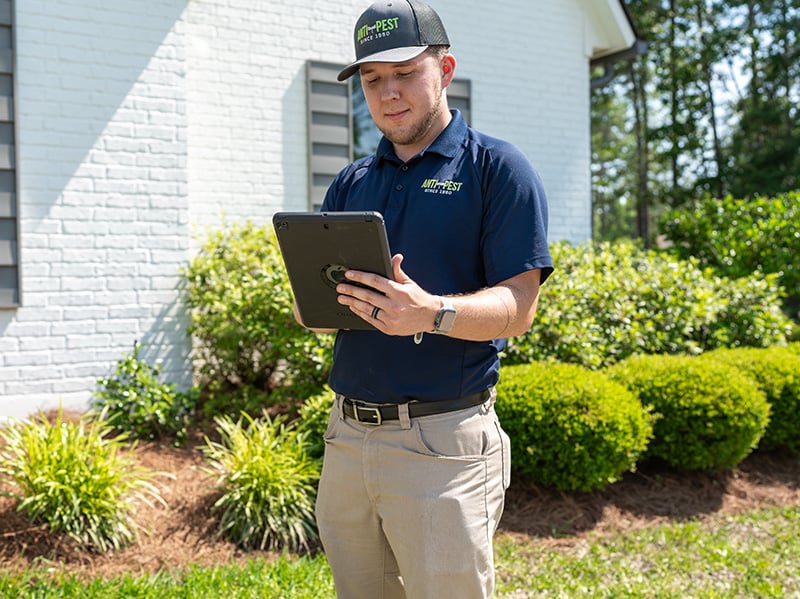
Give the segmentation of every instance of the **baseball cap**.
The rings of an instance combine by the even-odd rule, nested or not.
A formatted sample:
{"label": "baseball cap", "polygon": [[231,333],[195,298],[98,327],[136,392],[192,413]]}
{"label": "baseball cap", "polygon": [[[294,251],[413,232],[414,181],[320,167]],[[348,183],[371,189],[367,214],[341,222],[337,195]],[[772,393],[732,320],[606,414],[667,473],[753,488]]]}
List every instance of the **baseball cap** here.
{"label": "baseball cap", "polygon": [[412,59],[419,55],[432,45],[450,45],[446,32],[439,16],[429,5],[413,0],[382,0],[371,5],[359,18],[354,28],[354,40],[356,60],[343,69],[337,77],[339,81],[344,81],[355,73],[361,64],[367,62],[404,62]]}

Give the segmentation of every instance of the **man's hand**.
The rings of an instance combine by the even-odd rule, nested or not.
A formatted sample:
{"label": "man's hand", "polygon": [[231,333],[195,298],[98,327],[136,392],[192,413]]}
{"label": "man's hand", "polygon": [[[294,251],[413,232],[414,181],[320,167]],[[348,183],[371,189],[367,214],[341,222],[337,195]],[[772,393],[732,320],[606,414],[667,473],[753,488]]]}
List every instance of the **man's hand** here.
{"label": "man's hand", "polygon": [[421,331],[432,330],[434,320],[441,306],[440,298],[425,291],[402,270],[401,265],[403,257],[400,253],[392,257],[394,281],[373,273],[350,270],[345,273],[346,279],[365,285],[370,289],[342,282],[337,287],[339,303],[347,306],[356,314],[382,332],[388,335],[409,336]]}

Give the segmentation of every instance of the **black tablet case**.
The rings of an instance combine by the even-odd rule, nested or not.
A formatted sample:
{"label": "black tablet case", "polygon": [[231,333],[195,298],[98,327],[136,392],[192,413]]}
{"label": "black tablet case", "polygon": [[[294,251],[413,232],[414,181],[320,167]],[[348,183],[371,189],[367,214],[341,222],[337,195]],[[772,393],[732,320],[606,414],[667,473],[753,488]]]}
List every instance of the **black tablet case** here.
{"label": "black tablet case", "polygon": [[350,311],[348,307],[338,303],[335,287],[343,278],[345,270],[352,269],[377,273],[392,279],[391,257],[383,217],[379,212],[360,212],[276,212],[273,217],[273,224],[298,309],[304,324],[311,328],[356,329],[362,330],[375,328]]}

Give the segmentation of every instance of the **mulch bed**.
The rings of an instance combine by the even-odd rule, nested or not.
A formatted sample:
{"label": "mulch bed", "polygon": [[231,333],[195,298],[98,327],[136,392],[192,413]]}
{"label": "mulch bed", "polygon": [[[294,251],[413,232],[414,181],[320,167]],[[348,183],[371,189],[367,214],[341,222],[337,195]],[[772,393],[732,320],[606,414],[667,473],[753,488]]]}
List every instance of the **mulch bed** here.
{"label": "mulch bed", "polygon": [[[588,534],[605,534],[648,526],[655,523],[718,516],[766,506],[800,505],[800,458],[780,454],[754,453],[732,471],[713,474],[692,472],[682,473],[658,464],[647,464],[602,491],[587,493],[563,492],[541,487],[517,476],[509,489],[501,530],[509,534],[528,537],[538,543],[560,545],[578,542]],[[206,566],[250,559],[260,556],[268,560],[272,555],[265,552],[242,551],[216,535],[216,521],[210,509],[216,497],[213,478],[199,469],[204,460],[197,447],[175,448],[165,444],[140,444],[135,453],[137,461],[147,468],[170,475],[157,478],[156,483],[168,505],[138,505],[134,519],[150,534],[142,534],[139,543],[119,552],[100,554],[82,549],[68,538],[50,534],[44,527],[32,525],[17,512],[14,500],[0,496],[0,566],[7,570],[20,570],[35,564],[51,563],[75,572],[94,576],[148,572],[194,564]]]}

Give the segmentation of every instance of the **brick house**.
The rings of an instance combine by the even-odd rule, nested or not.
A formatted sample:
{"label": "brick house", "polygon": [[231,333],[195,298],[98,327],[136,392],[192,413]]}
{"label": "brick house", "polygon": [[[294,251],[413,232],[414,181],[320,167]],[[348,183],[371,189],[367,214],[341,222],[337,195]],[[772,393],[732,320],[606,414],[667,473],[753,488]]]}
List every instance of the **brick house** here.
{"label": "brick house", "polygon": [[[245,218],[267,222],[276,209],[311,209],[335,170],[348,161],[352,148],[351,88],[330,83],[331,70],[352,59],[350,28],[369,0],[312,3],[301,0],[118,0],[0,0],[0,331],[0,417],[20,416],[61,403],[67,408],[84,409],[99,377],[108,375],[137,339],[143,344],[142,358],[162,361],[165,379],[185,386],[191,383],[190,344],[185,332],[188,319],[177,288],[180,267],[187,264],[205,228]],[[491,6],[472,0],[433,0],[447,27],[459,66],[452,101],[463,108],[474,127],[518,144],[542,174],[551,201],[551,238],[582,241],[591,235],[590,200],[589,64],[609,64],[636,46],[636,36],[621,0],[512,0]]]}

